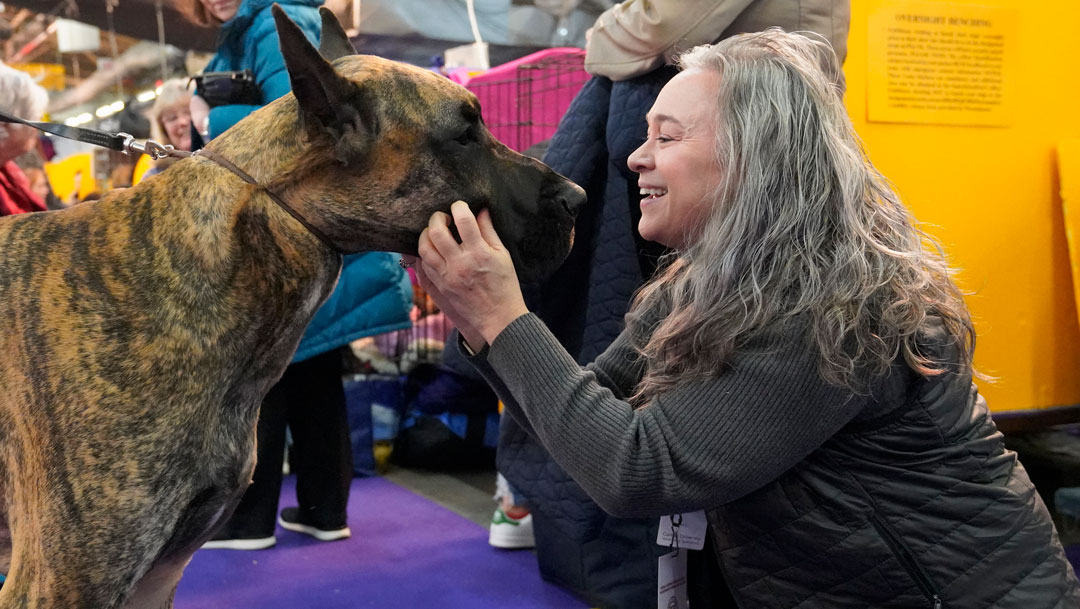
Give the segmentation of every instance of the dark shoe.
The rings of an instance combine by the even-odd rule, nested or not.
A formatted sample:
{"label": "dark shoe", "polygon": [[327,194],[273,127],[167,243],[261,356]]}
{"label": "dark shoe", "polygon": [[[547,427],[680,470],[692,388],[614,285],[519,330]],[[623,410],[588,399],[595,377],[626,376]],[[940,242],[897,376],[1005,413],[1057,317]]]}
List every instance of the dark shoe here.
{"label": "dark shoe", "polygon": [[321,541],[330,541],[350,538],[351,532],[347,525],[328,527],[314,524],[303,518],[301,510],[297,507],[290,507],[282,510],[278,519],[278,524],[288,530],[305,534],[313,537]]}

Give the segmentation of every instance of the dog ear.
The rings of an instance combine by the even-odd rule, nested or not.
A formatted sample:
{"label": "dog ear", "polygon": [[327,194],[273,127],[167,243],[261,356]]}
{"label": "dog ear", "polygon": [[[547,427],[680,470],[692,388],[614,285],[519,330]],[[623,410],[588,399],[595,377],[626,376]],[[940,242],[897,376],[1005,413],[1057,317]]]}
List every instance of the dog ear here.
{"label": "dog ear", "polygon": [[338,58],[356,54],[356,51],[336,16],[327,7],[323,6],[319,10],[322,20],[322,29],[319,52],[326,60],[332,62]]}
{"label": "dog ear", "polygon": [[299,109],[301,126],[310,138],[332,137],[335,156],[344,164],[366,152],[376,126],[372,122],[371,112],[360,112],[370,104],[360,102],[364,96],[359,86],[338,74],[331,65],[308,40],[300,28],[291,20],[276,2],[272,7],[282,53]]}

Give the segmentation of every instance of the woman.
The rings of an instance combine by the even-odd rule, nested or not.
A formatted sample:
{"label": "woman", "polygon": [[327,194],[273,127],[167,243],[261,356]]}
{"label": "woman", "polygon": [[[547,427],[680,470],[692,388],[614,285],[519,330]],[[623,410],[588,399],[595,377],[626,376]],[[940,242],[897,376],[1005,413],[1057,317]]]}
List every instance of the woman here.
{"label": "woman", "polygon": [[[149,114],[151,126],[151,137],[160,144],[173,146],[176,150],[191,151],[192,147],[191,120],[190,105],[193,94],[186,79],[171,79],[162,84],[161,89]],[[165,157],[155,161],[154,166],[146,172],[146,176],[159,174],[180,159],[173,157]]]}
{"label": "woman", "polygon": [[[15,158],[34,149],[37,143],[37,132],[34,128],[20,124],[0,123],[0,215],[5,215],[46,210],[45,201],[31,189],[31,185],[27,177],[15,162]],[[31,121],[38,121],[42,117],[48,102],[47,92],[33,81],[29,75],[0,63],[0,111]]]}
{"label": "woman", "polygon": [[[195,24],[206,26],[221,25],[217,51],[205,68],[203,73],[251,70],[258,90],[256,99],[241,98],[211,108],[200,94],[191,99],[191,115],[193,124],[204,141],[216,137],[255,110],[282,96],[290,91],[290,82],[279,47],[279,42],[271,10],[275,0],[181,0],[180,7]],[[276,0],[280,6],[313,43],[318,41],[321,25],[321,18],[318,12],[322,0]]]}
{"label": "woman", "polygon": [[[344,363],[340,349],[355,339],[409,327],[413,293],[409,277],[392,255],[378,251],[346,256],[336,288],[309,324],[290,365],[262,402],[257,432],[258,455],[253,481],[229,521],[204,548],[251,550],[269,548],[276,544],[275,521],[286,529],[329,542],[350,537],[347,510],[352,472],[352,457],[342,376]],[[259,89],[260,103],[229,103],[211,108],[197,95],[191,99],[191,121],[212,139],[253,111],[291,91],[271,11],[274,0],[191,0],[187,6],[193,20],[201,24],[222,23],[218,51],[206,68],[206,72],[252,70]],[[322,0],[275,0],[315,44],[322,28],[318,8]],[[291,464],[296,475],[297,505],[278,512],[287,426],[292,432]]]}
{"label": "woman", "polygon": [[648,116],[648,140],[628,159],[642,190],[640,234],[676,250],[666,267],[638,293],[626,318],[626,328],[612,346],[582,370],[522,302],[512,265],[485,211],[475,220],[462,203],[451,208],[461,244],[449,232],[450,217],[436,213],[419,240],[421,284],[457,324],[477,365],[505,400],[507,411],[540,440],[565,470],[606,510],[617,516],[650,517],[706,510],[717,559],[739,607],[1077,607],[1080,589],[1045,508],[1015,455],[1007,450],[971,380],[974,337],[970,316],[939,252],[924,246],[924,238],[885,180],[865,157],[841,101],[839,65],[828,45],[776,29],[694,49],[680,59],[684,70],[664,87]]}

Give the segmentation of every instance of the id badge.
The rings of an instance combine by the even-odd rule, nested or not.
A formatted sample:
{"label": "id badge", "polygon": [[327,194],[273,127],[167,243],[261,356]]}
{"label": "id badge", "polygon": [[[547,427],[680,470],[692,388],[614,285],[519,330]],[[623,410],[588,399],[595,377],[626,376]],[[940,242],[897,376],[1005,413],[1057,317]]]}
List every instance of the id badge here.
{"label": "id badge", "polygon": [[687,586],[687,551],[675,550],[658,558],[658,609],[689,609]]}
{"label": "id badge", "polygon": [[657,540],[657,544],[662,546],[694,550],[702,550],[705,543],[707,520],[704,510],[695,512],[662,517],[659,524]]}

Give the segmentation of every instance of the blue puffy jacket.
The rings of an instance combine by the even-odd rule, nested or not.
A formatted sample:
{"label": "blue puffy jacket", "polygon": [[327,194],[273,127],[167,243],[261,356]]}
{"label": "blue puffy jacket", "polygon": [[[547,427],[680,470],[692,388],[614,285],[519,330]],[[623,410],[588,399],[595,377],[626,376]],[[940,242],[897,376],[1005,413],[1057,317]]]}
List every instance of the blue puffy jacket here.
{"label": "blue puffy jacket", "polygon": [[411,323],[409,316],[413,295],[409,276],[397,263],[398,256],[383,252],[369,252],[345,256],[343,268],[336,288],[329,298],[316,313],[309,325],[297,349],[293,362],[300,361],[346,344],[355,339],[409,327]]}
{"label": "blue puffy jacket", "polygon": [[[396,262],[396,256],[381,251],[346,256],[337,287],[326,302],[316,313],[298,347],[293,362],[304,360],[362,337],[409,327],[409,314],[412,304],[412,290],[408,275]],[[216,54],[205,68],[206,72],[252,69],[263,97],[263,106],[290,91],[290,82],[281,53],[271,6],[276,1],[314,44],[318,43],[321,30],[321,18],[317,10],[324,0],[244,0],[235,16],[222,26]],[[210,111],[210,138],[220,134],[262,105],[235,105],[217,106]]]}
{"label": "blue puffy jacket", "polygon": [[[252,70],[262,95],[262,105],[226,105],[213,108],[209,117],[210,139],[216,137],[255,110],[291,91],[291,85],[279,47],[279,40],[271,10],[274,0],[243,0],[235,16],[222,25],[216,53],[205,68],[205,72]],[[288,15],[299,27],[313,44],[318,44],[321,30],[321,19],[317,8],[323,4],[323,0],[276,0]]]}

